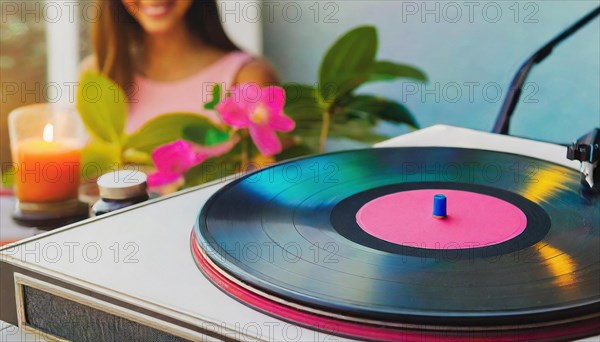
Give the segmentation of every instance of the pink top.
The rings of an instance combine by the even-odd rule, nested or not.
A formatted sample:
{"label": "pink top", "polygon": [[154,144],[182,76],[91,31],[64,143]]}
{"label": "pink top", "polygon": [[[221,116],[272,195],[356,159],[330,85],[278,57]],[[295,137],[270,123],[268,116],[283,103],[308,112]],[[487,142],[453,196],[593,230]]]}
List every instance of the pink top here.
{"label": "pink top", "polygon": [[199,72],[186,78],[172,82],[163,82],[151,80],[136,74],[134,78],[135,87],[129,105],[129,115],[127,121],[126,131],[130,133],[141,127],[147,121],[161,114],[176,112],[194,112],[207,117],[216,122],[220,121],[214,112],[204,110],[203,105],[212,99],[212,88],[215,83],[220,83],[223,90],[231,89],[239,70],[254,57],[243,52],[235,51],[229,53],[220,59]]}

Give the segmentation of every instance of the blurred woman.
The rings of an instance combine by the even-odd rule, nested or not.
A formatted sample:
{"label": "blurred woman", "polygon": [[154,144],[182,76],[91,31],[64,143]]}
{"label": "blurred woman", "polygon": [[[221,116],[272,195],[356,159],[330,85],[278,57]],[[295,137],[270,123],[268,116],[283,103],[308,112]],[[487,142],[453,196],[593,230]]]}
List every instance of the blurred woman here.
{"label": "blurred woman", "polygon": [[108,76],[126,90],[129,100],[129,116],[127,122],[127,131],[132,132],[153,117],[169,112],[193,112],[206,116],[215,122],[219,120],[213,113],[203,110],[203,103],[209,100],[213,83],[219,83],[227,89],[238,83],[254,82],[261,85],[274,84],[278,79],[270,64],[264,60],[255,58],[239,49],[228,37],[222,26],[215,0],[98,0],[101,16],[94,28],[94,55],[87,57],[82,63],[82,70],[96,70]]}

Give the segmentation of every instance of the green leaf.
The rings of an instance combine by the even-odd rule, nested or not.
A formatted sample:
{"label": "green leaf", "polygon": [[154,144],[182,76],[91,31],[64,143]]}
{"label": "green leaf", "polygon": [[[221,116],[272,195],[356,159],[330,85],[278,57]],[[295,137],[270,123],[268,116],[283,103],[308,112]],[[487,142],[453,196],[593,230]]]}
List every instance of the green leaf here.
{"label": "green leaf", "polygon": [[123,152],[123,163],[131,163],[139,165],[153,165],[153,161],[152,161],[150,153],[144,152],[131,148],[129,148]]}
{"label": "green leaf", "polygon": [[376,29],[372,26],[363,26],[352,30],[336,41],[326,54],[320,67],[320,74],[319,79],[320,85],[319,89],[322,97],[325,101],[330,101],[338,97],[340,92],[337,91],[342,81],[346,80],[354,75],[358,75],[366,72],[373,63],[376,55],[378,42]]}
{"label": "green leaf", "polygon": [[200,126],[191,125],[183,128],[181,138],[199,144],[203,144],[205,139],[205,135],[207,130],[206,127]]}
{"label": "green leaf", "polygon": [[195,166],[190,169],[184,174],[185,182],[185,186],[188,187],[197,185],[216,180],[241,171],[241,166],[239,148],[233,148],[235,149],[226,154],[209,159],[203,163]]}
{"label": "green leaf", "polygon": [[150,152],[157,147],[176,140],[183,137],[185,127],[195,127],[194,130],[201,130],[205,132],[211,129],[222,130],[208,119],[197,114],[191,113],[171,113],[156,117],[149,121],[145,124],[128,138],[125,144],[124,148],[133,148],[140,151],[146,152]]}
{"label": "green leaf", "polygon": [[340,82],[337,91],[336,98],[340,98],[345,96],[360,86],[368,82],[387,81],[395,80],[399,78],[408,78],[424,82],[427,81],[427,76],[420,70],[409,65],[395,63],[387,61],[377,61],[367,70],[365,72],[357,74],[345,74],[340,76]]}
{"label": "green leaf", "polygon": [[231,137],[227,132],[219,130],[212,128],[206,129],[206,127],[202,126],[191,125],[184,128],[182,134],[182,138],[186,140],[194,142],[201,145],[210,146],[217,145],[226,141]]}
{"label": "green leaf", "polygon": [[320,105],[318,95],[316,90],[313,86],[291,83],[283,86],[286,93],[286,101],[284,109],[284,112],[296,121],[305,120],[321,120],[324,109]]}
{"label": "green leaf", "polygon": [[212,90],[212,100],[209,102],[204,104],[204,108],[208,110],[214,110],[216,105],[220,102],[221,96],[221,88],[220,84],[216,83],[215,83]]}
{"label": "green leaf", "polygon": [[396,63],[389,61],[376,61],[368,70],[368,82],[372,81],[393,80],[399,78],[407,78],[425,82],[427,81],[427,77],[424,72],[419,69],[409,65]]}
{"label": "green leaf", "polygon": [[[309,140],[316,150],[318,150],[318,138],[321,129],[323,114],[326,109],[322,108],[318,100],[319,95],[314,87],[307,85],[290,83],[283,86],[286,92],[286,104],[284,110],[285,113],[295,120],[296,124],[293,135],[304,141]],[[277,159],[281,160],[279,155]]]}
{"label": "green leaf", "polygon": [[94,138],[102,140],[106,142],[120,142],[124,131],[127,114],[126,96],[122,89],[114,82],[108,78],[100,74],[92,72],[86,72],[81,77],[80,84],[77,89],[77,108],[79,113],[86,128]]}
{"label": "green leaf", "polygon": [[204,142],[205,147],[206,146],[211,146],[218,145],[227,141],[230,137],[230,135],[226,132],[215,129],[210,129],[206,132]]}
{"label": "green leaf", "polygon": [[122,166],[121,153],[120,145],[113,143],[108,143],[102,140],[96,140],[92,140],[92,141],[82,149],[81,165],[82,177],[88,180],[92,180],[103,174],[117,169]]}
{"label": "green leaf", "polygon": [[285,90],[286,98],[286,106],[290,103],[294,103],[298,101],[307,100],[314,100],[315,104],[319,104],[318,95],[316,90],[313,86],[305,84],[295,83],[288,83],[281,86]]}
{"label": "green leaf", "polygon": [[329,137],[338,138],[346,138],[365,143],[371,144],[388,139],[389,137],[379,134],[374,132],[372,126],[362,120],[353,120],[342,124],[336,123],[331,125],[329,133]]}
{"label": "green leaf", "polygon": [[380,97],[368,95],[354,96],[344,109],[346,116],[373,119],[369,116],[375,116],[383,120],[395,123],[402,123],[414,128],[419,128],[418,124],[407,108],[402,104]]}

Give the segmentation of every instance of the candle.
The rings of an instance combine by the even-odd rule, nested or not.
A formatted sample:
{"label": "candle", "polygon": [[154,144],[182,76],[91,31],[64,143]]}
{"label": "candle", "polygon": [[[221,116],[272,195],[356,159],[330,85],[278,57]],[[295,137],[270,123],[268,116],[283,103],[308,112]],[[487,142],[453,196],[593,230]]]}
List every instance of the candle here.
{"label": "candle", "polygon": [[17,172],[15,181],[16,193],[17,198],[23,202],[32,202],[36,203],[55,202],[77,198],[79,182],[79,172],[81,153],[76,143],[65,139],[55,140],[53,136],[53,127],[50,123],[44,127],[43,138],[29,138],[18,142],[16,149]]}

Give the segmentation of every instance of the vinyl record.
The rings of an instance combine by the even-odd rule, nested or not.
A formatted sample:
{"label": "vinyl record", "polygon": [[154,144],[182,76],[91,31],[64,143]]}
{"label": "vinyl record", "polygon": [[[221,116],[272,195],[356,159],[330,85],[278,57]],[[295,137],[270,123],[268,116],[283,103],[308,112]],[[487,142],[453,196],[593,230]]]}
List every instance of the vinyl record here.
{"label": "vinyl record", "polygon": [[[194,230],[192,243],[216,272],[220,272],[241,287],[297,309],[347,321],[372,323],[392,327],[420,326],[458,330],[476,327],[532,327],[588,319],[600,311],[600,199],[580,194],[580,176],[578,171],[545,161],[513,154],[469,149],[416,147],[371,149],[321,155],[279,164],[235,180],[218,191],[203,207]],[[434,195],[444,195],[447,201],[447,217],[440,219],[431,215]]]}

